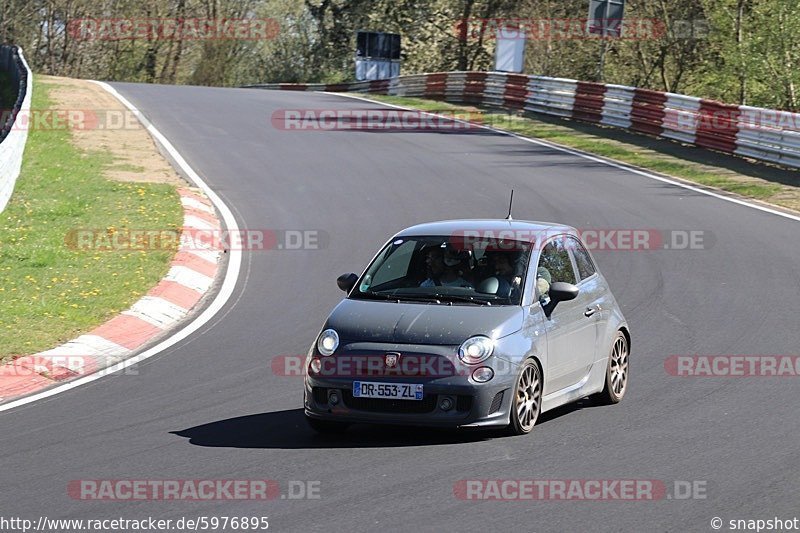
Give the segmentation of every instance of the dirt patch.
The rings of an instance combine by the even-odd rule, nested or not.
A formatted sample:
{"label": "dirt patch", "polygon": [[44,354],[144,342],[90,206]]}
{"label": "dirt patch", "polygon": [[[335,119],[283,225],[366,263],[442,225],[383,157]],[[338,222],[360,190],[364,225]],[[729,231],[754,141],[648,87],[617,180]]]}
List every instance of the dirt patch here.
{"label": "dirt patch", "polygon": [[152,138],[131,112],[113,96],[97,84],[85,80],[39,75],[35,81],[49,86],[53,108],[74,113],[74,119],[65,121],[71,125],[72,142],[81,150],[106,152],[113,156],[115,162],[103,172],[106,177],[113,180],[131,182],[165,183],[177,185],[187,184],[159,152]]}

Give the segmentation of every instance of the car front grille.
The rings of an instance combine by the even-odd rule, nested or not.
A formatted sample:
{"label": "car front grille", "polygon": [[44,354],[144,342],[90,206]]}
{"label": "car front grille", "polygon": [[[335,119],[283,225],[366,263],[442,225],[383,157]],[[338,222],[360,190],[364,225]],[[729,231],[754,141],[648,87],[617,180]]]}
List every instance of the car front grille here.
{"label": "car front grille", "polygon": [[433,411],[436,407],[436,395],[424,395],[422,400],[401,400],[387,399],[365,398],[355,398],[350,390],[342,390],[344,403],[348,408],[356,410],[375,412],[396,413],[428,413]]}
{"label": "car front grille", "polygon": [[[344,405],[351,409],[372,412],[399,413],[431,413],[437,408],[437,395],[424,395],[422,400],[402,400],[367,398],[357,398],[352,395],[352,391],[345,389],[341,389]],[[455,410],[461,412],[467,412],[471,410],[473,403],[473,397],[469,395],[457,395],[455,399]],[[323,387],[314,387],[311,392],[315,402],[320,405],[327,405],[330,388]]]}
{"label": "car front grille", "polygon": [[456,402],[456,411],[470,411],[472,407],[473,397],[468,395],[458,395]]}

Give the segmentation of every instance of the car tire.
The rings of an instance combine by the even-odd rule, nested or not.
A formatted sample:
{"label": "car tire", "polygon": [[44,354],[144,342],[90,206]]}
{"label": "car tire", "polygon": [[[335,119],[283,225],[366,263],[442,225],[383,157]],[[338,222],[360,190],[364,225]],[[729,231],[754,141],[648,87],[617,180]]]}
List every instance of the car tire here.
{"label": "car tire", "polygon": [[615,335],[608,358],[604,390],[596,396],[598,403],[603,404],[615,404],[620,402],[624,396],[628,386],[629,370],[629,343],[625,334],[620,330]]}
{"label": "car tire", "polygon": [[523,435],[531,432],[536,423],[541,412],[543,380],[538,364],[529,358],[523,364],[515,384],[515,392],[511,401],[510,422],[507,428],[507,433],[513,435]]}
{"label": "car tire", "polygon": [[349,426],[347,423],[341,422],[322,420],[306,416],[306,421],[311,429],[321,434],[336,434],[344,432]]}

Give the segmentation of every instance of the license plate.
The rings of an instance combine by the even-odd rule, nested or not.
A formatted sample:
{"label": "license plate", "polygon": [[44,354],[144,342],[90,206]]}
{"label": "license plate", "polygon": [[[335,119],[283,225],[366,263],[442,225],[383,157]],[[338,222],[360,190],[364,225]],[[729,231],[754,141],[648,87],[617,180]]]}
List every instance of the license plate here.
{"label": "license plate", "polygon": [[392,383],[370,382],[355,381],[353,384],[353,396],[363,398],[401,399],[402,400],[423,400],[423,384],[408,384]]}

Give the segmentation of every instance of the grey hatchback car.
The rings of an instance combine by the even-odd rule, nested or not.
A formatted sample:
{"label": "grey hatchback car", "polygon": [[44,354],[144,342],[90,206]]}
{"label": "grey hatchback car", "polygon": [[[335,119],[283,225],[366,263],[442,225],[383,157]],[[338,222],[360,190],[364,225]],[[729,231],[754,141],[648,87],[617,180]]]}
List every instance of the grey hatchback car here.
{"label": "grey hatchback car", "polygon": [[307,355],[304,384],[304,414],[311,427],[320,432],[340,432],[353,423],[401,424],[414,426],[506,428],[512,435],[530,433],[541,413],[588,396],[605,403],[619,403],[627,389],[631,337],[627,323],[602,274],[574,228],[556,224],[511,220],[453,220],[415,225],[391,237],[362,274],[342,274],[336,282],[348,295],[332,311]]}

